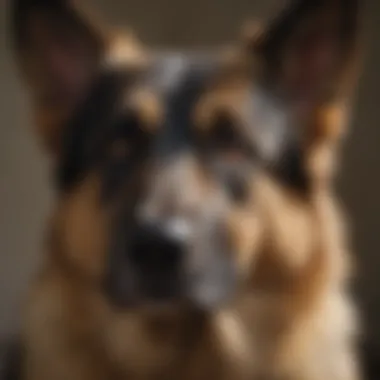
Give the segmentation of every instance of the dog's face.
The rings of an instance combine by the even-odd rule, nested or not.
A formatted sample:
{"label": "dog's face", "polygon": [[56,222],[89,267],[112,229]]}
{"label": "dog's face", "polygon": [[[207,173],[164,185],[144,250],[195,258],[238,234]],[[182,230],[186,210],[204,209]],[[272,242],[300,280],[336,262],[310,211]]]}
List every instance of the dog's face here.
{"label": "dog's face", "polygon": [[114,58],[117,53],[110,41],[81,15],[71,2],[63,0],[17,0],[13,10],[14,41],[22,73],[30,86],[39,129],[54,162],[59,201],[54,227],[57,254],[68,269],[102,289],[111,300],[126,307],[176,302],[209,309],[227,300],[246,273],[265,228],[265,218],[255,195],[256,183],[265,175],[305,198],[329,176],[329,165],[320,167],[313,161],[314,153],[336,142],[338,121],[331,121],[330,112],[343,109],[347,79],[355,47],[357,1],[297,1],[265,31],[252,37],[228,59],[221,55],[145,54],[129,40],[124,47],[126,55]]}

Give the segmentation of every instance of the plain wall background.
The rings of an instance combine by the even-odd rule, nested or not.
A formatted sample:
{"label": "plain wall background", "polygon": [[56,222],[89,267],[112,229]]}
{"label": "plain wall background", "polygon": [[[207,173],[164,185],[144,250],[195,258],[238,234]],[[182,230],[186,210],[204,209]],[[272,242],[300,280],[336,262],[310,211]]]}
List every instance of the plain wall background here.
{"label": "plain wall background", "polygon": [[[29,280],[35,270],[41,256],[44,230],[53,197],[49,190],[47,165],[32,133],[25,94],[15,72],[7,43],[6,0],[1,0],[0,5],[0,222],[0,339],[16,329],[20,317],[22,301]],[[354,250],[359,262],[359,276],[357,288],[371,345],[380,353],[380,325],[377,321],[380,317],[380,158],[380,128],[378,120],[380,116],[380,0],[368,0],[366,25],[370,38],[364,70],[360,83],[351,133],[347,142],[343,169],[340,180],[341,193],[354,224]],[[146,43],[158,46],[188,46],[207,45],[233,40],[236,36],[241,22],[252,16],[264,20],[283,4],[280,0],[87,0],[107,20],[121,26],[131,26]]]}

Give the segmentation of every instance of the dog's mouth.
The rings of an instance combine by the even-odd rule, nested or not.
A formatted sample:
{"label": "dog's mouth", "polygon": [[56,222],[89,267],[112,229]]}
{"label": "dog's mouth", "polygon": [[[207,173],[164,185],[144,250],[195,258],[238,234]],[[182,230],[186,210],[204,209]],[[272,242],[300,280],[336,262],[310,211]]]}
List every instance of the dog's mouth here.
{"label": "dog's mouth", "polygon": [[173,213],[169,215],[161,213],[159,217],[152,215],[133,218],[132,222],[117,221],[112,241],[114,245],[109,253],[108,273],[106,277],[106,293],[111,302],[124,308],[153,309],[163,309],[182,306],[206,310],[213,310],[220,307],[233,296],[236,285],[236,275],[234,247],[231,241],[227,218],[230,205],[224,194],[215,195],[197,209],[196,213]]}

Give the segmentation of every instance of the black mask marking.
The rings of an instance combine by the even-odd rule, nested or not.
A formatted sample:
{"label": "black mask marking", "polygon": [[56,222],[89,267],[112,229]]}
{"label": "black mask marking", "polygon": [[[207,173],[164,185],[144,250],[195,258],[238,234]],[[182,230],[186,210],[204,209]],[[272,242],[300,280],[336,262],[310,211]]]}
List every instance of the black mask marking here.
{"label": "black mask marking", "polygon": [[99,145],[102,141],[109,130],[117,121],[120,116],[126,80],[125,76],[118,72],[108,72],[101,75],[90,93],[90,95],[76,113],[71,121],[67,126],[64,131],[61,156],[56,175],[57,185],[60,190],[66,191],[82,177],[99,159]]}

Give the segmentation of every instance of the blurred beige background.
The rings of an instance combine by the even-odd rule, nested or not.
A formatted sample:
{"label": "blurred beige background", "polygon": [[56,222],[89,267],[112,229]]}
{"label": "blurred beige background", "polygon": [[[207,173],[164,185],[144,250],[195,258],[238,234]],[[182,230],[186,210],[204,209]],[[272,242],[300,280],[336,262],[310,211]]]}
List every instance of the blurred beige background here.
{"label": "blurred beige background", "polygon": [[[36,144],[30,125],[25,95],[15,73],[7,45],[6,0],[0,0],[0,217],[0,339],[16,329],[27,284],[37,265],[40,257],[44,227],[53,195],[49,191],[47,165]],[[379,124],[380,110],[380,0],[368,0],[366,27],[371,37],[367,59],[360,85],[351,134],[347,146],[343,172],[340,181],[342,195],[355,226],[355,250],[360,266],[358,286],[359,299],[364,310],[371,344],[380,352],[380,228],[380,128]],[[121,26],[132,26],[145,42],[155,45],[187,46],[208,45],[232,39],[236,36],[241,21],[253,16],[264,20],[282,4],[281,0],[94,0],[88,0],[112,22]]]}

